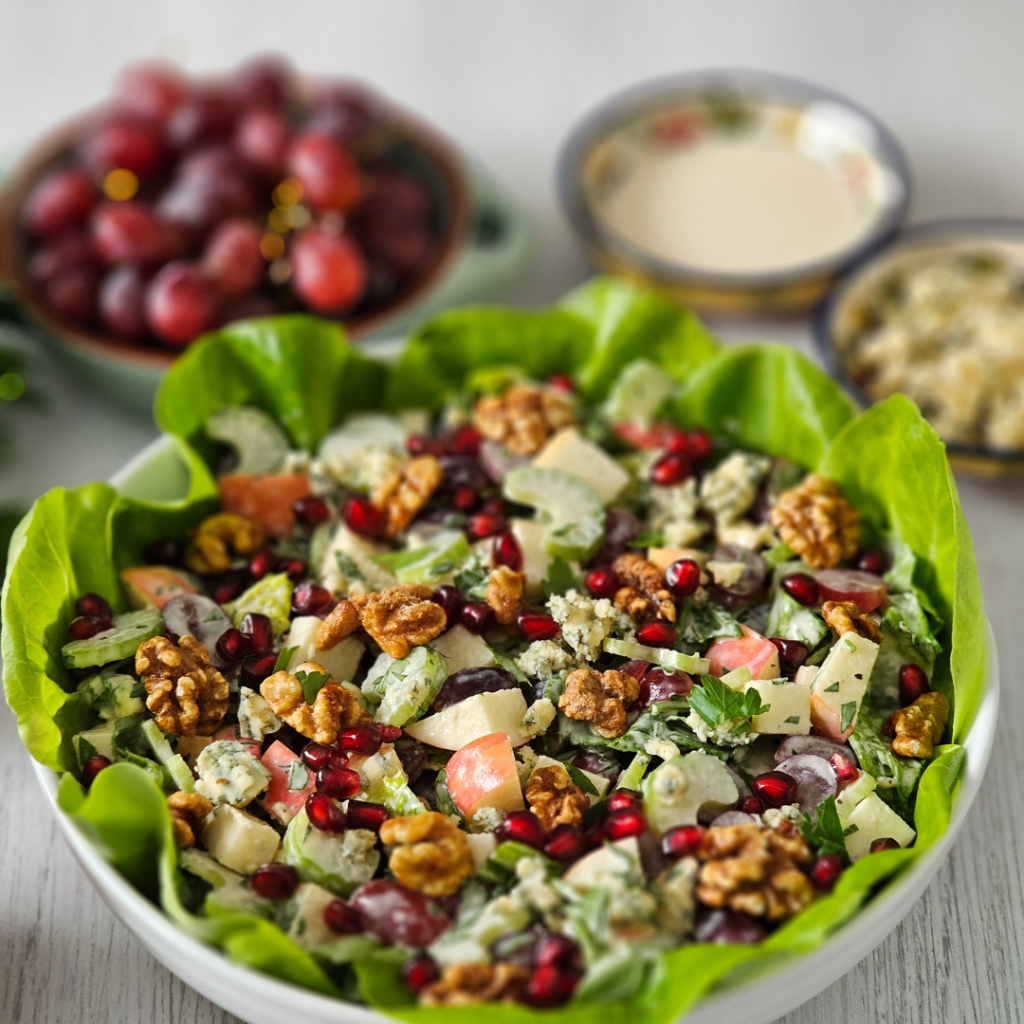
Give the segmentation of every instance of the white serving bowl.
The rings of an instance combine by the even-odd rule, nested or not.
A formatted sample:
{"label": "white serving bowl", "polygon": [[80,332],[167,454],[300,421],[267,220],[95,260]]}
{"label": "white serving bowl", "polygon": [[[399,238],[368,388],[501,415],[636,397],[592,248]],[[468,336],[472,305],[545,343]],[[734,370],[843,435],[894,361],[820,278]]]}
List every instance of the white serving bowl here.
{"label": "white serving bowl", "polygon": [[[983,696],[976,718],[963,744],[967,752],[966,769],[955,800],[950,826],[943,838],[816,951],[784,961],[751,980],[722,988],[697,1005],[685,1018],[687,1024],[767,1024],[810,999],[854,967],[895,929],[939,870],[965,822],[969,810],[981,787],[995,736],[999,695],[998,659],[992,632],[989,626],[989,656]],[[56,806],[57,774],[35,763],[36,776],[55,809],[58,825],[77,860],[109,908],[166,967],[213,1002],[251,1024],[279,1024],[283,1020],[301,1020],[305,1024],[378,1024],[384,1017],[372,1010],[303,990],[233,963],[220,953],[186,935],[125,880]],[[133,496],[167,499],[185,493],[187,473],[167,437],[148,446],[110,481]]]}

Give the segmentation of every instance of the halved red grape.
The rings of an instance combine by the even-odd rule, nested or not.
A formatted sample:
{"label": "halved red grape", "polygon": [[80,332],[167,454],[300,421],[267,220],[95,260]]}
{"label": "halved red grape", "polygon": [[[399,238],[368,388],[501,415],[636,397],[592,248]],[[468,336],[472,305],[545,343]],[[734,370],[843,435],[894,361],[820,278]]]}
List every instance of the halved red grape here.
{"label": "halved red grape", "polygon": [[835,601],[851,601],[857,604],[863,612],[869,613],[884,605],[887,594],[887,586],[884,579],[871,573],[859,570],[841,569],[825,569],[814,574],[820,588],[822,600]]}
{"label": "halved red grape", "polygon": [[352,895],[348,903],[360,913],[366,931],[388,944],[401,944],[417,949],[428,948],[449,926],[452,920],[437,905],[421,894],[410,890],[391,880],[382,878],[362,884]]}

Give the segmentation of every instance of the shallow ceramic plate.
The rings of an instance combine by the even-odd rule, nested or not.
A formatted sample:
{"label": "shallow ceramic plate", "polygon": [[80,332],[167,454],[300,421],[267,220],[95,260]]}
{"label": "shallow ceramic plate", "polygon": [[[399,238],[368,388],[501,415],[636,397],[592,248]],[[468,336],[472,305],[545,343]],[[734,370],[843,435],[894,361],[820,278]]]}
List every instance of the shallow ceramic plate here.
{"label": "shallow ceramic plate", "polygon": [[[891,932],[913,906],[944,861],[981,786],[994,739],[999,695],[999,671],[994,639],[989,630],[988,672],[978,714],[964,742],[968,757],[949,828],[944,837],[845,926],[812,954],[780,964],[743,983],[723,986],[686,1016],[686,1024],[767,1024],[815,995],[855,966]],[[35,763],[36,776],[54,807],[60,829],[82,867],[110,909],[164,965],[207,998],[252,1024],[277,1024],[292,1020],[310,1024],[371,1024],[386,1019],[369,1009],[305,991],[233,964],[217,952],[187,936],[127,882],[103,858],[54,803],[59,775]],[[188,473],[166,437],[155,441],[113,478],[112,483],[125,493],[142,498],[167,500],[186,492]]]}
{"label": "shallow ceramic plate", "polygon": [[565,144],[558,172],[561,201],[582,244],[598,266],[671,292],[683,301],[702,309],[788,310],[808,307],[822,295],[834,277],[886,242],[901,223],[909,201],[909,172],[897,141],[875,118],[848,101],[822,88],[773,74],[747,71],[708,71],[667,78],[616,95],[586,117]]}
{"label": "shallow ceramic plate", "polygon": [[[848,371],[842,351],[851,341],[866,310],[866,296],[883,278],[897,268],[936,255],[960,254],[973,257],[980,250],[990,250],[1004,258],[1024,276],[1024,220],[979,218],[958,218],[922,224],[907,229],[887,248],[857,268],[830,291],[815,315],[814,337],[823,361],[834,376],[866,406],[875,401]],[[988,476],[1024,473],[1024,449],[999,449],[946,440],[951,463],[957,468]]]}

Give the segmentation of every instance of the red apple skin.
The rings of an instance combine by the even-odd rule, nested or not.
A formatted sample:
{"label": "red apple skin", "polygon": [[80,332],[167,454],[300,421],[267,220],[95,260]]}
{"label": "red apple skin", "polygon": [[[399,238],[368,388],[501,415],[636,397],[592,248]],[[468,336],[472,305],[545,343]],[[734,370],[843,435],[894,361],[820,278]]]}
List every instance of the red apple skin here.
{"label": "red apple skin", "polygon": [[495,807],[505,812],[522,809],[524,804],[512,746],[507,733],[494,733],[477,739],[459,749],[449,761],[446,769],[448,789],[458,809],[468,817],[483,807]]}
{"label": "red apple skin", "polygon": [[271,772],[271,778],[267,790],[258,801],[268,812],[286,826],[302,809],[309,794],[315,790],[316,782],[314,774],[310,771],[307,785],[301,790],[290,790],[289,785],[291,766],[299,757],[280,741],[275,741],[260,758],[261,763]]}
{"label": "red apple skin", "polygon": [[706,655],[710,663],[710,673],[719,677],[742,667],[748,667],[752,679],[775,678],[780,674],[777,648],[768,640],[745,626],[741,626],[744,634],[743,638],[719,638],[714,641]]}

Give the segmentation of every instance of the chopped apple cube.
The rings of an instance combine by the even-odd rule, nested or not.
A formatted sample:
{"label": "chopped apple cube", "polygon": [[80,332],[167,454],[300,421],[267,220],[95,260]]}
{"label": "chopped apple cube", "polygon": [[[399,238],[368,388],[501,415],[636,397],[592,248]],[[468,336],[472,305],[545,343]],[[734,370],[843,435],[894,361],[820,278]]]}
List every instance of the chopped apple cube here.
{"label": "chopped apple cube", "polygon": [[812,722],[817,730],[837,742],[845,742],[854,729],[861,702],[865,694],[879,649],[878,644],[851,631],[843,634],[832,648],[819,669],[811,685],[812,703]]}
{"label": "chopped apple cube", "polygon": [[902,847],[909,846],[917,833],[875,793],[871,793],[859,802],[846,820],[846,845],[851,861],[856,861],[869,854],[871,843],[877,839],[890,838],[894,840]]}
{"label": "chopped apple cube", "polygon": [[354,675],[366,648],[363,642],[352,636],[345,638],[327,650],[319,650],[316,645],[316,633],[323,620],[316,616],[301,616],[292,620],[290,629],[284,641],[285,648],[296,648],[289,660],[288,670],[292,671],[305,662],[316,662],[337,681],[350,681]]}
{"label": "chopped apple cube", "polygon": [[539,596],[543,590],[542,583],[547,576],[552,558],[548,553],[544,545],[544,539],[549,526],[541,521],[512,518],[510,522],[510,529],[518,542],[523,556],[522,571],[526,577],[527,596]]}
{"label": "chopped apple cube", "polygon": [[496,664],[493,651],[480,636],[470,633],[460,622],[431,642],[430,646],[444,658],[446,669],[449,676],[462,669],[480,667],[488,667]]}
{"label": "chopped apple cube", "polygon": [[513,746],[520,746],[531,738],[522,725],[527,709],[525,698],[519,688],[479,693],[405,727],[405,731],[414,738],[441,749],[457,750],[481,737],[497,733],[507,734]]}
{"label": "chopped apple cube", "polygon": [[629,474],[599,446],[581,436],[576,428],[570,427],[557,432],[534,459],[534,465],[562,470],[575,476],[591,486],[598,495],[604,505],[608,505],[620,495],[629,483]]}
{"label": "chopped apple cube", "polygon": [[468,819],[483,808],[493,808],[505,812],[523,809],[524,802],[515,759],[508,735],[503,732],[480,737],[462,747],[449,760],[446,767],[448,789],[457,807]]}
{"label": "chopped apple cube", "polygon": [[272,862],[280,845],[280,837],[272,826],[227,803],[221,803],[216,806],[201,835],[201,843],[217,861],[229,868],[242,874],[249,874],[261,865]]}
{"label": "chopped apple cube", "polygon": [[336,895],[320,885],[307,882],[300,884],[286,906],[284,913],[288,936],[300,946],[307,949],[332,941],[338,935],[328,927],[325,918],[325,910],[330,903],[337,899]]}

